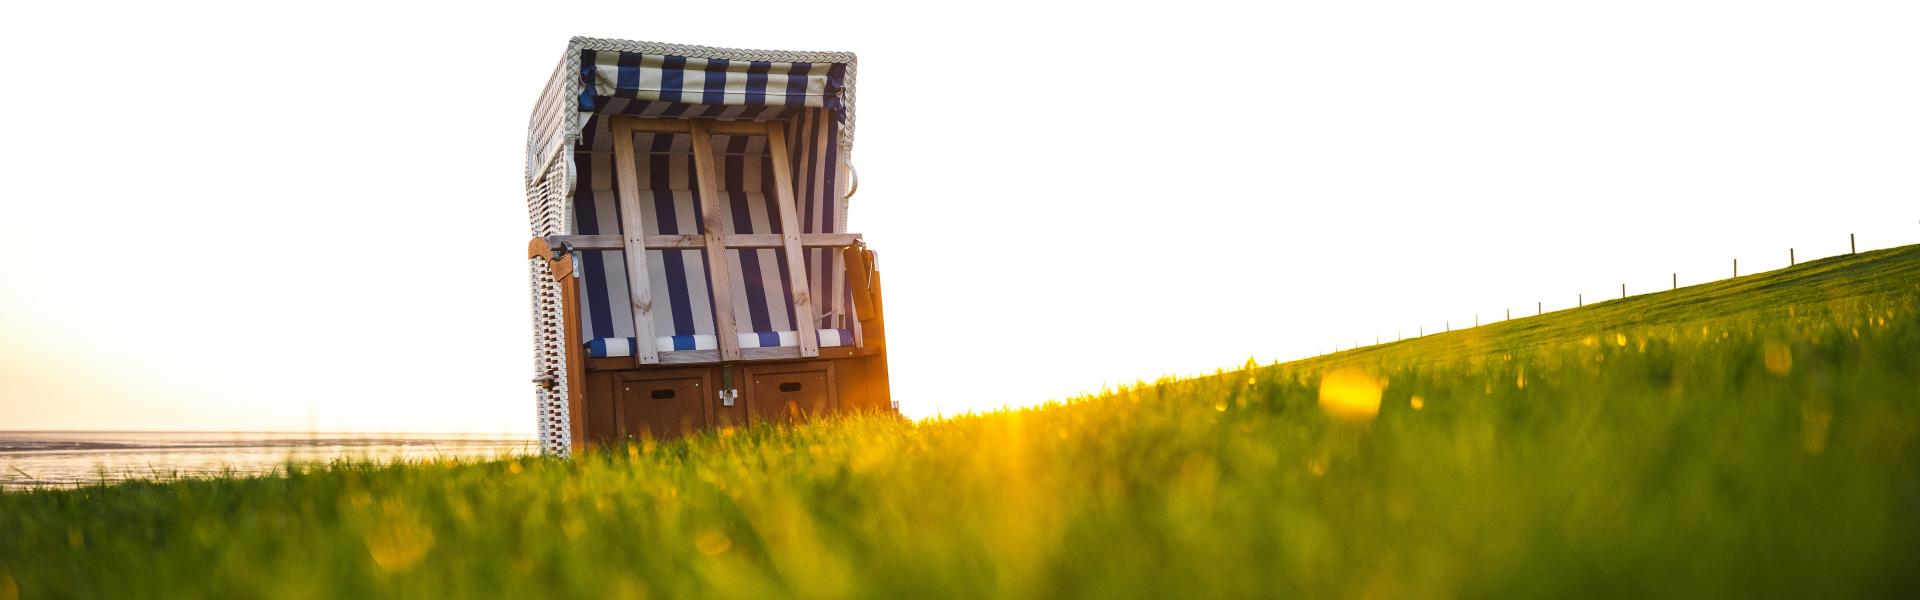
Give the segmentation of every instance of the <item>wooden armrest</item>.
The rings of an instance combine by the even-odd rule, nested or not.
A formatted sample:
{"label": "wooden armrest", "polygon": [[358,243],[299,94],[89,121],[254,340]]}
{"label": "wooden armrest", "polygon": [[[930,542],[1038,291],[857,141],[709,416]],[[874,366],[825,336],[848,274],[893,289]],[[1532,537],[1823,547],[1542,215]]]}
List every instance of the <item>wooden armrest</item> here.
{"label": "wooden armrest", "polygon": [[553,277],[556,281],[561,281],[571,276],[573,272],[573,259],[571,253],[563,253],[556,257],[551,245],[546,238],[534,237],[529,241],[528,254],[529,259],[539,259],[547,261]]}

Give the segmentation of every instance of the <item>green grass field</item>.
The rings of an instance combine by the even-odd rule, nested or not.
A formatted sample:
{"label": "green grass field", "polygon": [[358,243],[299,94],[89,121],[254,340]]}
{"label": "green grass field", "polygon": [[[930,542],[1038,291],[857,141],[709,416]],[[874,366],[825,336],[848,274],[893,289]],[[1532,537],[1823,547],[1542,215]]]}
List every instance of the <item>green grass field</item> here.
{"label": "green grass field", "polygon": [[0,597],[614,596],[619,597],[1061,597],[1900,596],[1920,596],[1920,246],[1826,259],[1787,269],[1284,364],[1119,389],[1040,408],[919,423],[874,417],[727,432],[571,460],[319,466],[286,477],[123,484],[74,490],[0,494]]}

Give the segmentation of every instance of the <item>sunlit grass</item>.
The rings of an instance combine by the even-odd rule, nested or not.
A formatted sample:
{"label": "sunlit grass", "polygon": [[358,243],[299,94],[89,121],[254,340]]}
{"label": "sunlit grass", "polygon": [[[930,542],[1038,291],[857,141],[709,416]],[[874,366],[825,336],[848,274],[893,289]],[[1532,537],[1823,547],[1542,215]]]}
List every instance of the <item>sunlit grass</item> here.
{"label": "sunlit grass", "polygon": [[284,477],[148,483],[0,495],[0,594],[100,597],[171,596],[1059,597],[1362,596],[1913,596],[1920,584],[1920,248],[1906,248],[1820,261],[1781,271],[1278,365],[1132,387],[1043,408],[912,424],[884,417],[841,418],[792,429],[749,427],[667,444],[644,443],[578,459],[314,465]]}

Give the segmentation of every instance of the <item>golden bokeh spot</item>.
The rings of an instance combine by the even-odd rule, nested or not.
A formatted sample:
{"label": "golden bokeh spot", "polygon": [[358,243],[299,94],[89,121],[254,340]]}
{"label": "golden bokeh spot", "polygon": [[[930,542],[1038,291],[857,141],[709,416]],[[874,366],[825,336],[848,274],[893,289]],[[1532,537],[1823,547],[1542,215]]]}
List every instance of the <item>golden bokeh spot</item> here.
{"label": "golden bokeh spot", "polygon": [[1526,369],[1522,368],[1518,370],[1515,384],[1518,389],[1524,390],[1527,385],[1527,380],[1525,370]]}
{"label": "golden bokeh spot", "polygon": [[1320,407],[1336,418],[1356,420],[1370,420],[1377,415],[1382,392],[1387,383],[1387,379],[1359,369],[1339,368],[1326,374],[1321,378],[1318,403]]}
{"label": "golden bokeh spot", "polygon": [[1409,401],[1409,404],[1412,409],[1417,411],[1423,409],[1424,403],[1422,397],[1416,394],[1412,396]]}
{"label": "golden bokeh spot", "polygon": [[1221,398],[1216,400],[1213,406],[1214,409],[1219,412],[1224,412],[1228,409],[1227,402],[1224,398]]}
{"label": "golden bokeh spot", "polygon": [[390,572],[402,571],[411,568],[424,558],[436,543],[432,530],[423,523],[408,509],[396,502],[387,502],[384,507],[385,519],[364,536],[364,542],[374,562],[383,570]]}
{"label": "golden bokeh spot", "polygon": [[1257,382],[1257,378],[1249,377],[1246,382],[1248,386],[1254,386]]}
{"label": "golden bokeh spot", "polygon": [[1786,376],[1792,371],[1792,358],[1791,349],[1785,344],[1775,341],[1769,341],[1764,345],[1763,361],[1767,371],[1778,376]]}
{"label": "golden bokeh spot", "polygon": [[1622,333],[1616,333],[1615,338],[1616,345],[1620,347],[1625,347],[1628,341],[1626,336]]}
{"label": "golden bokeh spot", "polygon": [[1319,477],[1324,475],[1327,469],[1327,467],[1324,460],[1316,459],[1309,462],[1309,468],[1310,472],[1314,477]]}
{"label": "golden bokeh spot", "polygon": [[1598,345],[1598,340],[1596,336],[1589,335],[1583,338],[1582,344],[1588,347],[1594,347]]}
{"label": "golden bokeh spot", "polygon": [[523,466],[517,461],[509,462],[507,468],[509,473],[514,474],[519,474],[523,472]]}
{"label": "golden bokeh spot", "polygon": [[731,546],[731,540],[725,533],[714,529],[702,529],[694,539],[696,549],[702,554],[708,556],[716,556],[729,550]]}

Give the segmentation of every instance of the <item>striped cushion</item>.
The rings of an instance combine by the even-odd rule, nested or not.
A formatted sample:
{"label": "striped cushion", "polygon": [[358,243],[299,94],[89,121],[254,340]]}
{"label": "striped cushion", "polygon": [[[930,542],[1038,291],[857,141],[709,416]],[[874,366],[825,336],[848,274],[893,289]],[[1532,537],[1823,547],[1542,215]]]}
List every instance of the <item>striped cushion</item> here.
{"label": "striped cushion", "polygon": [[[716,336],[707,335],[656,337],[656,350],[660,352],[692,350],[717,350]],[[791,331],[746,333],[739,334],[741,348],[797,347],[796,333]],[[594,339],[587,343],[588,357],[593,358],[624,357],[631,356],[635,337]],[[853,344],[852,331],[843,329],[818,329],[819,347],[832,347],[849,346]]]}

